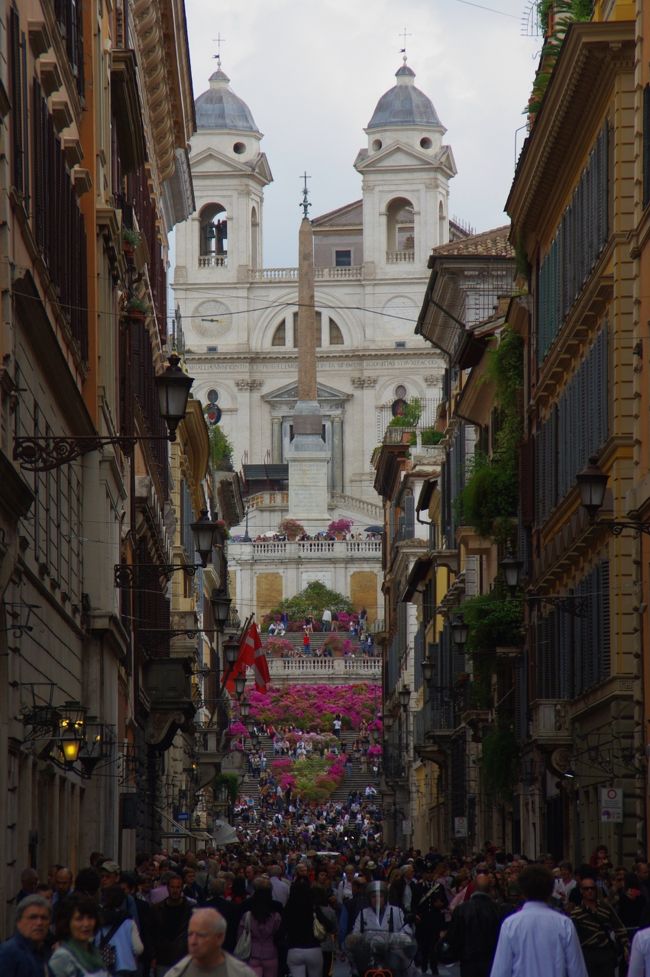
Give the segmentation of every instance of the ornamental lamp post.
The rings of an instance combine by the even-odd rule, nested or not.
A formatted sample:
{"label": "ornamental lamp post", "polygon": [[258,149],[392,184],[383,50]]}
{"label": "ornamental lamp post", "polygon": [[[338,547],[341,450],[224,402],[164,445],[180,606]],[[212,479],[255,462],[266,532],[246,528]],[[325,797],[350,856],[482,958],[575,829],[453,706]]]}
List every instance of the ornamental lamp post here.
{"label": "ornamental lamp post", "polygon": [[222,633],[228,620],[229,613],[232,600],[228,595],[227,589],[222,587],[218,589],[213,588],[210,598],[214,620],[218,631]]}
{"label": "ornamental lamp post", "polygon": [[154,381],[158,392],[160,412],[168,427],[170,441],[176,441],[176,430],[179,423],[185,416],[190,389],[194,381],[180,367],[180,358],[174,351],[169,357],[167,366],[163,372],[155,377]]}
{"label": "ornamental lamp post", "polygon": [[207,567],[208,561],[211,555],[215,540],[216,535],[219,527],[217,522],[210,520],[207,509],[201,511],[200,518],[190,526],[194,539],[196,549],[200,556],[203,568]]}
{"label": "ornamental lamp post", "polygon": [[579,491],[581,504],[587,512],[592,522],[603,504],[608,479],[608,475],[598,466],[597,456],[590,456],[588,465],[582,471],[577,474],[576,479]]}

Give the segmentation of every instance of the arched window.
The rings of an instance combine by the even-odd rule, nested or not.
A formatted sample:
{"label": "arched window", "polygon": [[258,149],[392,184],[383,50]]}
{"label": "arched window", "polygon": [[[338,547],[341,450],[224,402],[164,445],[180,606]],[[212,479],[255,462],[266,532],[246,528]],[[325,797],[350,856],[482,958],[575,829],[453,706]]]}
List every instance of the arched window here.
{"label": "arched window", "polygon": [[203,264],[225,264],[228,251],[228,224],[226,208],[218,203],[212,203],[204,206],[199,214],[200,228],[200,256],[204,259]]}
{"label": "arched window", "polygon": [[256,269],[258,265],[259,230],[259,223],[257,209],[253,206],[251,213],[251,268]]}
{"label": "arched window", "polygon": [[336,345],[343,345],[344,343],[343,335],[339,326],[334,320],[330,318],[329,323],[329,343],[331,346]]}
{"label": "arched window", "polygon": [[283,320],[276,328],[273,334],[271,345],[274,347],[284,347],[286,344],[286,324]]}
{"label": "arched window", "polygon": [[396,198],[389,203],[387,210],[387,249],[389,253],[406,252],[413,252],[415,247],[414,228],[414,212],[412,203],[407,198]]}

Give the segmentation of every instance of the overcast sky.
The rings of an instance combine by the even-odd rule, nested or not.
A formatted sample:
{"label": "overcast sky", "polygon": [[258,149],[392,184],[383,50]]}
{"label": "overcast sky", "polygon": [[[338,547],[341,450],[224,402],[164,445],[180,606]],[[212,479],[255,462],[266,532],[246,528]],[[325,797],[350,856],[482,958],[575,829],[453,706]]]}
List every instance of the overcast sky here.
{"label": "overcast sky", "polygon": [[485,0],[486,9],[460,0],[186,0],[195,98],[208,87],[208,78],[216,66],[217,34],[222,35],[222,66],[230,78],[232,90],[246,101],[264,138],[262,142],[275,180],[265,191],[264,226],[264,264],[271,267],[296,265],[302,172],[311,174],[312,218],[361,197],[361,181],[352,164],[359,149],[367,146],[365,128],[381,95],[395,84],[394,75],[401,63],[402,32],[406,29],[408,62],[416,73],[415,85],[430,97],[447,132],[444,140],[453,148],[459,175],[451,182],[450,214],[480,231],[506,223],[503,209],[514,170],[515,138],[519,152],[525,135],[523,114],[541,45],[539,36],[529,36],[521,26],[532,0]]}

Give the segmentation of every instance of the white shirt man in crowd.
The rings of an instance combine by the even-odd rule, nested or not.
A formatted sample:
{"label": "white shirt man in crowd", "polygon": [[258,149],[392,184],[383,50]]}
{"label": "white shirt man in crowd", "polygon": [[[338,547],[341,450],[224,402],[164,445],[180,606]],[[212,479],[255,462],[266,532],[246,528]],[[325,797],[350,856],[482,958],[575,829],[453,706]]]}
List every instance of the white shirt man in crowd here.
{"label": "white shirt man in crowd", "polygon": [[490,977],[588,977],[583,955],[575,928],[571,919],[551,908],[548,903],[553,893],[554,881],[552,873],[543,866],[531,865],[522,872],[519,879],[519,884],[526,901],[520,911],[508,917],[502,924]]}

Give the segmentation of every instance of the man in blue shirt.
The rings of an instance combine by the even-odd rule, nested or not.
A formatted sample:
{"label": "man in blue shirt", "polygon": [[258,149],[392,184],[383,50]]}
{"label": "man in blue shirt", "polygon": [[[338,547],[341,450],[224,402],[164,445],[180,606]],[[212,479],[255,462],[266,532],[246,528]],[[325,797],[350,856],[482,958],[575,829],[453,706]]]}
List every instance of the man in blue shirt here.
{"label": "man in blue shirt", "polygon": [[46,943],[51,917],[51,908],[46,899],[37,895],[31,895],[24,898],[18,905],[16,911],[16,932],[12,937],[0,946],[0,974],[4,977],[43,977],[47,972],[47,960],[50,954],[50,949]]}

